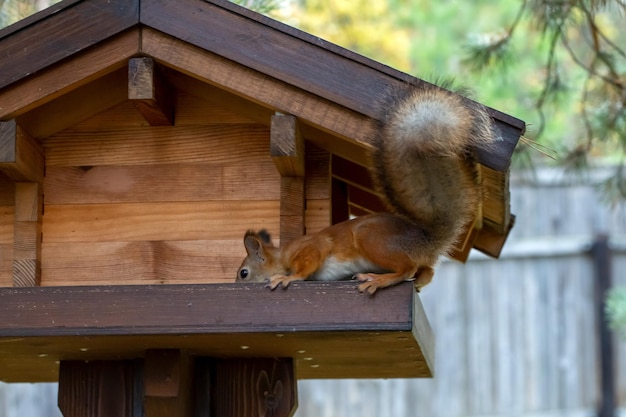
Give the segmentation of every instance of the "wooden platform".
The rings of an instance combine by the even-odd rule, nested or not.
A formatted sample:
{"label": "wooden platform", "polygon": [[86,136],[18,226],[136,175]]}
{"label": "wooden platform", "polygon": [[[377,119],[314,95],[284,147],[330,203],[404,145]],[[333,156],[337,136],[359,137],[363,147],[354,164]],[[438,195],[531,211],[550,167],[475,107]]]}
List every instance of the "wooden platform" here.
{"label": "wooden platform", "polygon": [[223,284],[0,288],[0,380],[8,382],[30,382],[57,381],[60,360],[130,359],[142,357],[147,349],[182,349],[195,356],[220,357],[294,357],[298,378],[366,378],[431,377],[434,358],[433,336],[419,298],[410,282],[380,291],[373,296],[358,293],[355,282],[337,282],[327,283],[305,282],[291,285],[287,290],[270,291],[262,285]]}

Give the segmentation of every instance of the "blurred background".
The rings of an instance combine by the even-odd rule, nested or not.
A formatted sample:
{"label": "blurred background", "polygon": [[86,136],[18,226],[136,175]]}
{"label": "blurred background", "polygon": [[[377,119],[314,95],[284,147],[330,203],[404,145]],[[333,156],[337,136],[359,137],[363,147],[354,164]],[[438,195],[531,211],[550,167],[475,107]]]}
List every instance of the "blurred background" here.
{"label": "blurred background", "polygon": [[[528,130],[515,155],[511,175],[511,210],[517,217],[516,224],[498,261],[473,253],[466,265],[443,259],[432,284],[423,290],[421,297],[436,338],[435,378],[420,380],[344,380],[300,381],[297,417],[520,416],[528,417],[587,416],[609,417],[626,416],[626,173],[624,166],[626,132],[626,3],[622,0],[323,0],[238,0],[240,4],[425,80],[451,78],[475,91],[476,100],[528,122]],[[0,417],[57,417],[55,384],[0,384]],[[0,29],[56,2],[48,0],[0,0]]]}

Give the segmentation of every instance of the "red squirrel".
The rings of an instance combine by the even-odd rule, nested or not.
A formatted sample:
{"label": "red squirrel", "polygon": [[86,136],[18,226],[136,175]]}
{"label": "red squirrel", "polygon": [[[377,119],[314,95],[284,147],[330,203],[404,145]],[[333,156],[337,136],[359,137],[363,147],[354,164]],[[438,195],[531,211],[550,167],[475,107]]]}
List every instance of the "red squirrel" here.
{"label": "red squirrel", "polygon": [[431,282],[439,256],[447,253],[476,214],[482,197],[480,178],[474,156],[475,148],[488,148],[498,139],[486,107],[445,89],[428,84],[413,90],[387,107],[387,114],[378,127],[372,153],[371,173],[376,187],[391,212],[366,215],[330,226],[315,234],[302,236],[280,247],[274,247],[266,230],[245,232],[244,243],[247,255],[237,273],[237,282],[268,282],[269,288],[286,287],[293,281],[306,280],[330,281],[357,278],[359,291],[373,294],[375,290],[413,279],[417,290]]}

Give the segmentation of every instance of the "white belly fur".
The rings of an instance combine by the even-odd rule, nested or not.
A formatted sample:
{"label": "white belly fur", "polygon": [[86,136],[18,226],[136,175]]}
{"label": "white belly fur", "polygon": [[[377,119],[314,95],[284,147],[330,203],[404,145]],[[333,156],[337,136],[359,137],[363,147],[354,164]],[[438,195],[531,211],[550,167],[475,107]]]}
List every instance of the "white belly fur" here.
{"label": "white belly fur", "polygon": [[323,265],[308,279],[322,281],[331,281],[351,279],[354,274],[359,273],[381,273],[386,271],[369,261],[363,258],[360,258],[348,261],[340,261],[332,256],[327,258]]}

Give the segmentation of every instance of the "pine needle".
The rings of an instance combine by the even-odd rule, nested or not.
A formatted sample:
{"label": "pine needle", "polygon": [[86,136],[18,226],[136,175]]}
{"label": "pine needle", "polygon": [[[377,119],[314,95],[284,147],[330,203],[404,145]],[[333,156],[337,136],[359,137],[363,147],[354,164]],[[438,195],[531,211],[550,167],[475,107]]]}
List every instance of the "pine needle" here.
{"label": "pine needle", "polygon": [[547,146],[539,143],[535,141],[524,136],[520,136],[520,141],[523,145],[527,146],[537,152],[553,160],[557,160],[558,152],[554,149]]}

